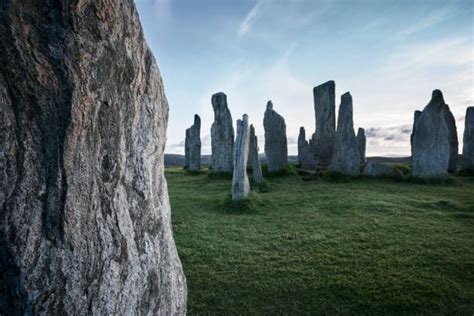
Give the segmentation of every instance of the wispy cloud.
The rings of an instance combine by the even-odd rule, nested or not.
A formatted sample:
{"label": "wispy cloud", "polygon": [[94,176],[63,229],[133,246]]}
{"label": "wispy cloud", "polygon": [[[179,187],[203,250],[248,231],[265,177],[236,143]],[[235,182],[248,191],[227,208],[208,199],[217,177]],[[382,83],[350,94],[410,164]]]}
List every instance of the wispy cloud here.
{"label": "wispy cloud", "polygon": [[257,0],[257,2],[256,3],[248,13],[245,18],[240,25],[238,32],[238,36],[243,36],[249,31],[258,15],[265,0]]}
{"label": "wispy cloud", "polygon": [[432,12],[425,17],[421,19],[415,23],[407,27],[399,32],[397,36],[404,38],[411,35],[430,28],[442,22],[448,18],[451,13],[449,9],[444,8],[437,11]]}

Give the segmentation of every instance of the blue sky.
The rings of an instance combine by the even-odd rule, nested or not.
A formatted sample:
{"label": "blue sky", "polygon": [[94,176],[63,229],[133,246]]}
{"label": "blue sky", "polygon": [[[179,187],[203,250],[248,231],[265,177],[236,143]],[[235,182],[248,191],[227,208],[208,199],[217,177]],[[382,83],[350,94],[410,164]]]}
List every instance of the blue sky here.
{"label": "blue sky", "polygon": [[274,109],[286,118],[290,154],[296,154],[296,141],[299,127],[304,125],[309,136],[315,129],[312,88],[329,80],[336,81],[336,105],[344,92],[351,91],[354,104],[354,128],[363,127],[367,130],[368,139],[367,146],[368,155],[406,155],[410,153],[409,138],[414,111],[423,108],[429,101],[432,89],[441,89],[456,118],[461,142],[466,107],[474,105],[474,0],[424,0],[241,0],[136,0],[146,38],[159,64],[170,106],[167,149],[168,153],[183,153],[185,129],[192,124],[194,113],[200,114],[202,122],[203,153],[210,153],[209,133],[213,118],[211,95],[216,92],[225,91],[234,121],[247,112],[250,122],[255,125],[260,147],[263,148],[263,115],[267,100],[273,100]]}

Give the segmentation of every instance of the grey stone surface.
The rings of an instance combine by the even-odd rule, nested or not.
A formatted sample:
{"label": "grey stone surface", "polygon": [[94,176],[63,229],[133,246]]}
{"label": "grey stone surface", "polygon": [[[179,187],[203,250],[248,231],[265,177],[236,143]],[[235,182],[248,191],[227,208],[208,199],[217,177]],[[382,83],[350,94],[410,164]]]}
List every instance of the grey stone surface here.
{"label": "grey stone surface", "polygon": [[331,162],[334,151],[336,133],[335,128],[335,81],[330,81],[318,86],[313,89],[314,103],[316,126],[314,138],[314,152],[317,163],[323,167],[327,167]]}
{"label": "grey stone surface", "polygon": [[190,165],[190,140],[191,128],[187,128],[185,132],[185,143],[184,147],[185,151],[185,162],[184,169],[189,169]]}
{"label": "grey stone surface", "polygon": [[359,149],[353,127],[353,109],[352,98],[349,91],[341,96],[341,103],[339,109],[335,149],[329,169],[333,171],[351,175],[356,175],[360,173],[360,156]]}
{"label": "grey stone surface", "polygon": [[235,201],[239,201],[247,197],[250,191],[250,186],[248,177],[246,169],[249,151],[249,130],[248,117],[245,113],[241,119],[237,120],[237,133],[235,145],[234,156],[234,166],[233,170],[232,191],[232,199]]}
{"label": "grey stone surface", "polygon": [[449,131],[445,117],[445,104],[443,96],[440,90],[434,90],[432,94],[432,99],[424,109],[416,120],[412,142],[412,175],[419,178],[442,177],[447,176],[448,172],[450,152],[451,148],[450,142]]}
{"label": "grey stone surface", "polygon": [[463,169],[474,171],[474,107],[468,107],[466,111],[465,122],[465,126],[463,138]]}
{"label": "grey stone surface", "polygon": [[159,70],[145,40],[133,0],[109,1],[52,1],[4,1],[0,7],[0,187],[0,285],[0,314],[5,315],[184,315],[186,311],[186,283],[172,234],[169,203],[163,163],[168,115],[168,107]]}
{"label": "grey stone surface", "polygon": [[189,170],[195,172],[199,172],[201,167],[201,141],[200,137],[201,121],[200,116],[196,114],[194,117],[194,124],[190,127],[189,132]]}
{"label": "grey stone surface", "polygon": [[364,175],[367,176],[371,177],[386,176],[395,176],[399,174],[390,166],[382,163],[380,163],[371,161],[366,164],[366,165],[364,169]]}
{"label": "grey stone surface", "polygon": [[412,132],[410,136],[411,153],[411,157],[413,157],[413,139],[415,134],[416,128],[416,124],[418,119],[421,114],[421,111],[417,110],[414,113],[414,118],[413,123]]}
{"label": "grey stone surface", "polygon": [[317,166],[313,153],[311,149],[310,145],[306,139],[306,135],[304,127],[300,127],[300,129],[298,139],[298,162],[301,168],[303,169],[312,170],[316,170]]}
{"label": "grey stone surface", "polygon": [[221,92],[213,95],[211,100],[214,111],[214,121],[211,128],[212,165],[213,172],[232,172],[233,168],[234,137],[234,129],[231,114],[227,104],[227,96]]}
{"label": "grey stone surface", "polygon": [[444,104],[444,115],[449,134],[449,140],[450,150],[448,168],[448,172],[456,172],[458,168],[458,160],[459,148],[457,130],[456,126],[455,119],[447,104]]}
{"label": "grey stone surface", "polygon": [[255,130],[253,125],[250,125],[249,148],[249,157],[248,159],[250,163],[250,165],[252,169],[252,173],[253,179],[255,183],[260,183],[264,180],[258,154],[259,150],[258,141],[257,137],[255,134]]}
{"label": "grey stone surface", "polygon": [[286,126],[284,118],[277,113],[273,108],[272,102],[268,100],[263,122],[265,133],[265,153],[267,161],[268,171],[273,172],[284,170],[286,169],[288,162],[288,155],[286,131]]}
{"label": "grey stone surface", "polygon": [[365,163],[366,161],[366,140],[365,131],[363,128],[359,128],[358,131],[356,138],[357,140],[360,156],[360,161],[361,163]]}

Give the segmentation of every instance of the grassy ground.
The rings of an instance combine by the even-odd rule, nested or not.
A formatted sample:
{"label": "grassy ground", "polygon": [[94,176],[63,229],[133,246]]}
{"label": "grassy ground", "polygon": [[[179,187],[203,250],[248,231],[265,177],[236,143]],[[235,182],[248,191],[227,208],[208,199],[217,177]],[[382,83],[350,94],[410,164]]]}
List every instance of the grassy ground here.
{"label": "grassy ground", "polygon": [[211,179],[206,174],[190,175],[179,169],[171,169],[166,172],[171,200],[175,238],[188,283],[188,313],[193,314],[255,314],[398,314],[402,313],[431,314],[474,314],[474,177],[457,177],[453,183],[432,185],[398,182],[388,179],[356,179],[349,182],[331,182],[327,180],[303,181],[296,175],[267,180],[271,191],[252,195],[254,209],[249,211],[230,211],[225,201],[229,194],[231,181],[224,178]]}

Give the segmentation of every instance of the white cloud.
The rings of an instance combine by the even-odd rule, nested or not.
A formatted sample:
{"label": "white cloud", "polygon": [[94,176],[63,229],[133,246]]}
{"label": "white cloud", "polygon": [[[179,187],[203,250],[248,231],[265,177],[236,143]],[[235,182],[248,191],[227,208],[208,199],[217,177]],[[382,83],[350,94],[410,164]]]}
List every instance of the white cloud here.
{"label": "white cloud", "polygon": [[255,20],[258,15],[264,1],[265,0],[257,0],[257,2],[256,3],[248,13],[240,25],[238,32],[238,35],[241,36],[245,35],[250,29]]}
{"label": "white cloud", "polygon": [[399,32],[397,36],[404,38],[411,35],[419,32],[434,26],[442,22],[448,18],[451,13],[451,11],[445,8],[432,12],[426,16],[415,23],[407,27]]}

